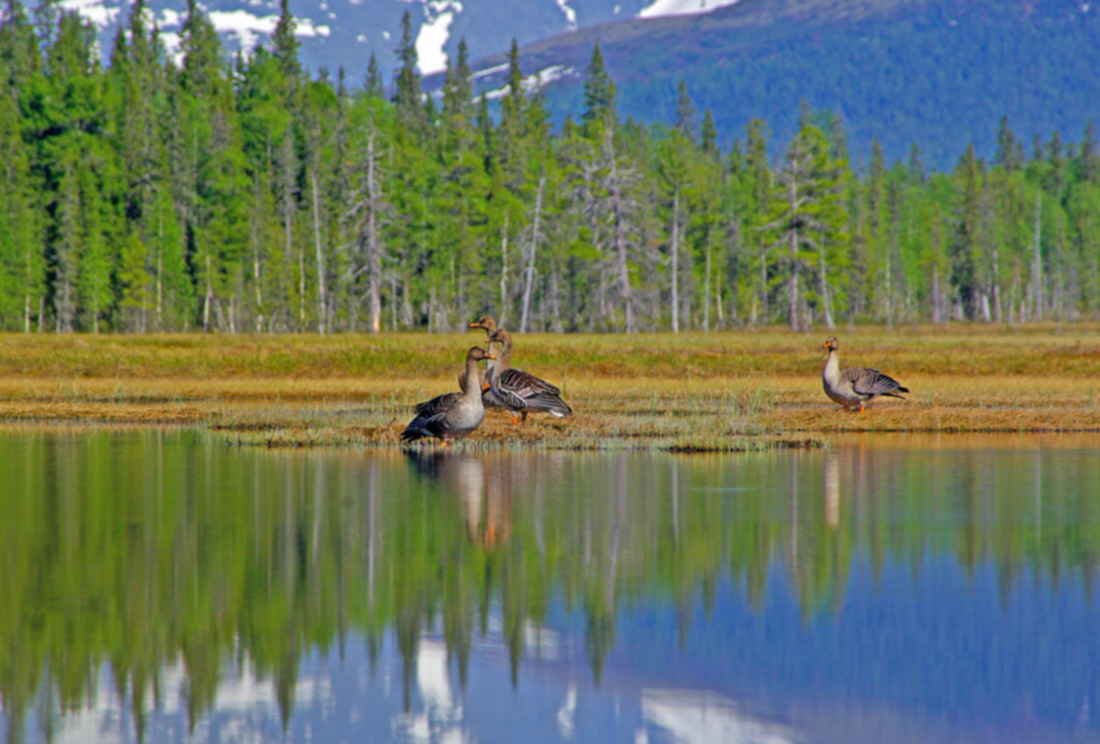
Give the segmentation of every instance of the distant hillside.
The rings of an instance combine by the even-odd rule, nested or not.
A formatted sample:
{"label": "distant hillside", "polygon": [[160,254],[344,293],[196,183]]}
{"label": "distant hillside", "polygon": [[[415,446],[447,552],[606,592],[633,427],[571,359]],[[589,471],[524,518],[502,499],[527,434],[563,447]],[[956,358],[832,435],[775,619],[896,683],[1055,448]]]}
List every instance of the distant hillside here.
{"label": "distant hillside", "polygon": [[[596,26],[531,44],[522,49],[524,71],[552,81],[546,88],[548,102],[557,119],[581,111],[580,83],[594,43],[599,40],[608,66],[618,85],[621,113],[645,121],[670,121],[675,104],[675,86],[684,78],[699,112],[711,108],[725,140],[742,133],[750,117],[765,118],[778,145],[786,142],[794,130],[800,100],[843,115],[856,161],[865,160],[872,138],[878,138],[890,158],[905,157],[912,142],[918,144],[928,165],[950,166],[971,141],[983,155],[991,153],[996,135],[994,123],[1004,114],[1023,141],[1060,130],[1064,139],[1079,140],[1087,120],[1100,117],[1100,9],[1087,2],[1060,0],[745,0],[703,15],[639,19]],[[504,60],[496,56],[479,63],[481,87],[489,89],[503,85],[499,72],[485,75]]]}
{"label": "distant hillside", "polygon": [[[444,69],[447,55],[454,56],[463,37],[476,56],[506,51],[512,37],[522,43],[612,20],[639,16],[649,18],[676,13],[703,12],[738,0],[368,0],[289,0],[289,11],[295,16],[303,63],[312,70],[345,68],[353,82],[360,82],[372,52],[388,80],[396,64],[395,52],[401,35],[401,16],[408,11],[421,71],[429,73]],[[250,51],[256,43],[269,40],[280,11],[280,0],[208,0],[201,4],[228,49]],[[125,23],[135,0],[58,0],[62,8],[78,12],[97,27],[102,48],[109,51],[119,23]],[[169,51],[176,52],[187,5],[186,0],[145,0],[148,11],[163,33],[162,38]]]}

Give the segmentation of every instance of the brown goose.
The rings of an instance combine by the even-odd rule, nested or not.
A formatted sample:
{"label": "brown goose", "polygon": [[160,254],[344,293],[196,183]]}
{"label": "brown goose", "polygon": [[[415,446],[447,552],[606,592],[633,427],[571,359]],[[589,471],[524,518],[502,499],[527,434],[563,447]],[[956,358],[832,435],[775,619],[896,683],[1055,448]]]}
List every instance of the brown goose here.
{"label": "brown goose", "polygon": [[[480,328],[485,330],[486,338],[490,339],[497,329],[497,325],[495,319],[487,315],[483,315],[478,320],[468,324],[468,329],[473,329]],[[489,386],[489,381],[492,377],[496,362],[491,360],[487,366],[485,375],[483,379],[482,386],[483,391],[487,393]],[[485,399],[485,405],[493,405],[492,401]]]}
{"label": "brown goose", "polygon": [[544,411],[557,418],[563,418],[572,414],[572,408],[562,400],[560,388],[527,372],[509,367],[512,347],[511,333],[503,329],[497,329],[490,337],[490,348],[496,343],[499,348],[497,359],[488,375],[489,389],[484,392],[485,405],[505,408],[520,416],[524,422],[529,412]]}
{"label": "brown goose", "polygon": [[829,337],[822,345],[829,351],[823,370],[823,386],[825,392],[832,400],[850,410],[863,411],[865,403],[877,396],[882,395],[905,399],[900,393],[911,392],[891,377],[871,368],[852,368],[840,369],[837,351],[838,343],[837,337]]}
{"label": "brown goose", "polygon": [[400,436],[403,441],[409,442],[428,437],[438,437],[445,447],[452,439],[464,437],[479,427],[484,417],[484,406],[482,401],[481,376],[478,362],[484,359],[491,359],[495,357],[480,347],[474,346],[467,351],[465,373],[458,377],[462,393],[447,393],[418,404],[415,409],[416,415]]}

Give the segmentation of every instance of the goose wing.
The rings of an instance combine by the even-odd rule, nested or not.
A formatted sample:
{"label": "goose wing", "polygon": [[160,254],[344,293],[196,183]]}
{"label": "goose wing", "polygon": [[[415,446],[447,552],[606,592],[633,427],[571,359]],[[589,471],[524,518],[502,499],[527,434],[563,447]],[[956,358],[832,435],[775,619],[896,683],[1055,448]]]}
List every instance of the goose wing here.
{"label": "goose wing", "polygon": [[854,391],[861,395],[891,395],[901,392],[909,392],[907,388],[902,387],[899,382],[887,375],[873,368],[850,368],[843,371],[843,376],[849,380]]}
{"label": "goose wing", "polygon": [[549,393],[553,395],[560,395],[560,389],[552,384],[544,380],[522,370],[509,368],[497,377],[496,384],[503,389],[509,390],[526,398],[541,393]]}
{"label": "goose wing", "polygon": [[440,437],[450,429],[448,415],[461,398],[460,393],[448,393],[436,397],[428,401],[417,404],[415,411],[416,415],[401,434],[402,441],[414,441],[421,438],[432,436]]}
{"label": "goose wing", "polygon": [[559,418],[570,415],[573,411],[560,397],[560,389],[553,385],[535,376],[521,370],[507,369],[493,380],[492,392],[501,400],[505,407],[514,410],[533,410],[546,411]]}
{"label": "goose wing", "polygon": [[509,368],[500,375],[501,383],[514,389],[528,391],[532,394],[541,393],[560,394],[560,388],[534,375],[518,369]]}
{"label": "goose wing", "polygon": [[458,401],[461,395],[453,392],[437,396],[428,401],[417,404],[415,408],[415,412],[418,418],[432,419],[438,416],[446,414]]}

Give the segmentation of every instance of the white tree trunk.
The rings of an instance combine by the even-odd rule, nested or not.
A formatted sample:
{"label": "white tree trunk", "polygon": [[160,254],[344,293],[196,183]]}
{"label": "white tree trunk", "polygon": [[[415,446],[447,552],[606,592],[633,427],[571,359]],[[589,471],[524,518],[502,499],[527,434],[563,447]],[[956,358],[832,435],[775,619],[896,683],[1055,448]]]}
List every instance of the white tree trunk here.
{"label": "white tree trunk", "polygon": [[679,265],[679,189],[677,188],[674,195],[672,222],[671,247],[671,312],[672,332],[679,333]]}
{"label": "white tree trunk", "polygon": [[539,181],[537,192],[531,236],[529,244],[525,274],[525,284],[522,305],[520,332],[526,332],[528,326],[531,296],[533,288],[537,245],[540,235],[540,228],[541,214],[545,181],[545,177],[541,177]]}
{"label": "white tree trunk", "polygon": [[318,181],[315,168],[311,168],[310,177],[312,197],[313,225],[313,231],[318,290],[318,309],[317,328],[319,335],[326,332],[327,300],[324,254],[322,246],[320,220],[320,200],[318,190]]}
{"label": "white tree trunk", "polygon": [[1042,196],[1040,191],[1036,198],[1036,204],[1034,224],[1033,253],[1031,272],[1032,306],[1032,320],[1039,321],[1043,319],[1042,265],[1041,250],[1041,204]]}

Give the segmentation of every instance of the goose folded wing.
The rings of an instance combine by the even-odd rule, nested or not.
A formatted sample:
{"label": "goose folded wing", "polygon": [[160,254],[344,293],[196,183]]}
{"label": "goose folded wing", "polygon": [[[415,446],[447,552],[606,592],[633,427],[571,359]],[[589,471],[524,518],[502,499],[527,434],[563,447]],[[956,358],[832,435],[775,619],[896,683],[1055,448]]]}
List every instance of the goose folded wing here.
{"label": "goose folded wing", "polygon": [[419,417],[430,420],[436,417],[447,413],[457,402],[460,397],[459,393],[447,393],[436,397],[428,401],[417,404],[415,408],[415,414]]}
{"label": "goose folded wing", "polygon": [[522,370],[509,368],[499,376],[498,386],[513,391],[526,398],[541,393],[549,393],[555,395],[560,395],[560,389],[550,383]]}
{"label": "goose folded wing", "polygon": [[527,400],[533,393],[522,387],[517,388],[510,384],[508,372],[513,370],[509,370],[504,374],[495,379],[488,394],[492,396],[495,402],[500,406],[514,410],[522,409],[527,407]]}
{"label": "goose folded wing", "polygon": [[853,390],[862,395],[880,395],[894,392],[900,389],[901,385],[891,377],[871,368],[858,368],[846,370],[851,381]]}

